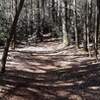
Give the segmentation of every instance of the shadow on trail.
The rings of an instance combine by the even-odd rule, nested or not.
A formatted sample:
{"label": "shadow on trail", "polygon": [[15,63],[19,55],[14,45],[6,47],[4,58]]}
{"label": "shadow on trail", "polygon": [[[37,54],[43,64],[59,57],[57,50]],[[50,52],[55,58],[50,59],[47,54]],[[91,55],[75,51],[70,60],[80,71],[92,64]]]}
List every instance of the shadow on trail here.
{"label": "shadow on trail", "polygon": [[[0,100],[100,100],[100,64],[93,64],[94,59],[88,59],[86,54],[75,53],[77,52],[72,49],[74,48],[68,48],[68,52],[67,50],[63,51],[67,53],[55,54],[57,53],[50,55],[50,53],[37,52],[37,53],[32,52],[20,51],[11,52],[9,55],[10,58],[8,59],[7,66],[7,71],[4,75],[0,74]],[[59,52],[61,51],[56,51]]]}
{"label": "shadow on trail", "polygon": [[[0,93],[0,94],[4,93],[3,94],[0,98],[2,100],[40,100],[100,100],[100,64],[93,64],[95,65],[90,65],[83,67],[79,68],[75,68],[63,69],[47,71],[46,73],[33,73],[31,72],[13,69],[7,70],[7,71],[4,75],[0,75],[0,88],[1,86],[3,87]],[[13,98],[17,98],[18,99],[15,99]]]}

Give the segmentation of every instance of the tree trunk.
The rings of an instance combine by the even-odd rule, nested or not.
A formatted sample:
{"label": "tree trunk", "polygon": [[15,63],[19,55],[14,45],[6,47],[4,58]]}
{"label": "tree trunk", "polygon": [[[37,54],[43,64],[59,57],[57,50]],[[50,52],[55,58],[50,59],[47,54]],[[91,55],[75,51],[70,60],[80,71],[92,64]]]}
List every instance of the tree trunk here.
{"label": "tree trunk", "polygon": [[84,9],[86,12],[84,12],[84,23],[83,27],[84,31],[83,30],[84,34],[83,32],[83,37],[84,41],[83,39],[83,45],[84,51],[88,52],[88,45],[87,47],[88,43],[88,40],[87,27],[87,0],[85,4],[85,9]]}
{"label": "tree trunk", "polygon": [[86,27],[86,23],[84,21],[84,31],[83,36],[84,40],[83,41],[83,45],[84,51],[88,52],[86,51],[88,51],[87,42],[87,36]]}
{"label": "tree trunk", "polygon": [[30,7],[31,10],[30,15],[30,33],[32,37],[33,33],[33,1],[31,0],[30,3],[31,6]]}
{"label": "tree trunk", "polygon": [[97,58],[98,52],[98,39],[99,33],[98,35],[99,31],[99,27],[100,15],[100,1],[98,0],[96,0],[96,8],[95,13],[96,11],[95,18],[95,36],[94,34],[95,38],[95,42],[94,45],[95,53],[96,61],[98,61],[98,56]]}
{"label": "tree trunk", "polygon": [[76,4],[76,0],[74,0],[73,4],[74,6],[74,23],[75,21],[74,25],[75,37],[76,48],[79,48],[79,40],[78,36],[77,23],[77,13],[76,9],[77,11]]}
{"label": "tree trunk", "polygon": [[52,0],[52,17],[54,24],[55,22],[56,19],[55,18],[55,0]]}
{"label": "tree trunk", "polygon": [[24,3],[24,0],[20,0],[20,1],[17,13],[16,13],[13,23],[11,27],[11,32],[10,30],[9,36],[6,42],[3,54],[1,62],[2,65],[1,68],[2,66],[1,71],[3,74],[5,71],[5,67],[8,54],[10,43],[16,30],[16,27],[19,17],[21,11]]}
{"label": "tree trunk", "polygon": [[45,29],[44,26],[45,28],[45,5],[46,7],[45,2],[47,1],[43,0],[41,2],[42,11],[42,15],[41,13],[42,17],[42,27],[41,25],[42,29],[42,33],[44,33]]}
{"label": "tree trunk", "polygon": [[89,31],[90,33],[89,28],[89,1],[87,0],[86,5],[86,10],[87,8],[86,13],[87,11],[86,16],[86,27],[87,37],[87,41],[88,51],[89,57],[91,57],[90,44],[90,35]]}
{"label": "tree trunk", "polygon": [[[15,49],[16,43],[16,29],[12,39],[11,45],[12,49]],[[17,0],[15,0],[15,15],[17,12],[17,4],[18,4]]]}
{"label": "tree trunk", "polygon": [[41,1],[37,0],[37,30],[36,31],[37,39],[41,40],[39,41],[42,42],[43,41],[43,37],[41,33],[40,22],[40,2]]}
{"label": "tree trunk", "polygon": [[64,46],[69,45],[68,37],[67,26],[67,1],[63,1],[62,4],[62,26],[63,38],[63,42]]}

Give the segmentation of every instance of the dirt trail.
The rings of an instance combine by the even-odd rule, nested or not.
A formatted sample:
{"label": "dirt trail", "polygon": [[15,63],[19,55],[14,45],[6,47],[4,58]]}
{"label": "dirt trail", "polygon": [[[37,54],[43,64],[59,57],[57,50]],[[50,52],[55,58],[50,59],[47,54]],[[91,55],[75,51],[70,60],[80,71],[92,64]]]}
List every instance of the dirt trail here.
{"label": "dirt trail", "polygon": [[95,65],[95,61],[94,58],[89,58],[86,53],[81,50],[76,50],[73,46],[65,47],[67,48],[56,50],[62,46],[57,43],[49,43],[51,42],[44,44],[39,44],[38,46],[34,47],[30,46],[30,47],[19,48],[14,51],[10,51],[7,63],[7,71],[4,76],[0,75],[0,100],[100,100],[100,67],[99,63]]}

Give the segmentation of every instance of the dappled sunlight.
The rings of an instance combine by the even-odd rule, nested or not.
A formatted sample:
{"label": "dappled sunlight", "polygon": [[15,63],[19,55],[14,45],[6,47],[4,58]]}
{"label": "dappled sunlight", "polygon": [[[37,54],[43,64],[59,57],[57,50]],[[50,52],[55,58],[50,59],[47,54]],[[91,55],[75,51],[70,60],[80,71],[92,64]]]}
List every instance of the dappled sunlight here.
{"label": "dappled sunlight", "polygon": [[[48,52],[44,54],[42,51],[34,53],[33,49],[32,52],[27,51],[29,52],[17,51],[10,51],[9,54],[7,64],[7,70],[3,77],[1,74],[0,79],[1,83],[0,84],[0,99],[4,98],[6,99],[9,97],[10,100],[14,100],[16,98],[20,100],[68,100],[83,100],[83,97],[87,100],[91,97],[91,98],[95,98],[92,100],[96,100],[94,95],[100,95],[99,90],[100,92],[100,68],[100,64],[94,62],[94,58],[91,58],[87,57],[87,54],[78,53],[78,51],[74,51],[74,47],[72,46],[67,48],[71,51],[67,50],[67,49],[55,52],[55,51],[49,54]],[[97,97],[100,98],[100,96]]]}
{"label": "dappled sunlight", "polygon": [[48,52],[54,50],[50,48],[40,47],[35,47],[31,46],[33,47],[28,47],[17,49],[16,48],[17,51],[26,52],[34,52],[32,51],[37,52]]}
{"label": "dappled sunlight", "polygon": [[0,0],[0,100],[100,100],[100,35],[100,17],[100,0]]}
{"label": "dappled sunlight", "polygon": [[[33,99],[36,95],[36,99],[39,96],[45,100],[48,98],[51,100],[53,99],[54,100],[58,97],[59,98],[68,98],[70,99],[71,98],[75,98],[71,100],[74,100],[76,98],[82,98],[80,97],[85,96],[87,98],[89,97],[85,94],[90,95],[95,94],[96,89],[97,90],[99,90],[100,89],[98,77],[99,69],[96,74],[94,73],[93,75],[92,73],[95,72],[98,67],[95,67],[93,71],[94,72],[89,71],[90,69],[91,71],[90,67],[86,66],[88,67],[81,69],[82,70],[84,70],[80,72],[80,71],[80,67],[78,72],[74,70],[70,69],[66,69],[62,70],[59,69],[58,71],[52,71],[44,73],[35,73],[27,71],[17,70],[13,70],[7,71],[5,75],[2,80],[3,81],[4,81],[3,87],[3,91],[8,91],[6,95],[11,95],[13,94],[14,96],[25,97],[31,96]],[[92,94],[90,93],[88,94],[89,91],[94,91]],[[33,98],[31,94],[35,94],[33,96]],[[92,74],[92,78],[90,75]],[[82,75],[81,72],[83,73]],[[12,91],[14,92],[9,92]],[[21,91],[23,92],[18,92]]]}
{"label": "dappled sunlight", "polygon": [[[100,82],[97,78],[98,76],[97,74],[92,75],[92,77],[89,75],[91,75],[90,73],[94,73],[88,70],[91,70],[90,67],[87,67],[82,69],[83,71],[80,72],[80,67],[78,72],[74,70],[70,69],[66,69],[62,70],[59,69],[58,71],[52,71],[44,73],[35,73],[27,71],[19,70],[21,71],[15,70],[11,70],[6,72],[5,76],[3,77],[2,81],[5,81],[3,85],[3,91],[8,91],[6,95],[11,95],[13,94],[15,96],[24,97],[25,95],[26,99],[28,96],[31,96],[33,99],[36,95],[36,99],[39,96],[45,100],[48,98],[51,100],[53,99],[54,100],[58,97],[59,98],[68,98],[70,99],[71,98],[75,98],[71,100],[74,100],[76,98],[80,98],[86,94],[88,95],[89,94],[87,93],[92,90],[95,94],[95,91],[100,89],[99,83],[97,83],[97,81]],[[95,67],[93,71],[96,71],[97,67]],[[89,71],[89,74],[87,76],[87,71]],[[33,98],[31,94],[35,94],[33,96]],[[97,72],[99,73],[99,69]],[[81,74],[81,72],[83,73],[85,74]],[[21,93],[18,91],[22,91]],[[84,94],[83,91],[85,91]],[[88,96],[85,97],[88,98]],[[86,92],[87,91],[88,89],[88,92]],[[9,92],[12,91],[14,92]],[[78,94],[79,92],[79,96]],[[92,95],[91,93],[90,95]]]}
{"label": "dappled sunlight", "polygon": [[100,87],[96,86],[91,86],[93,87],[88,87],[89,89],[94,90],[100,90]]}

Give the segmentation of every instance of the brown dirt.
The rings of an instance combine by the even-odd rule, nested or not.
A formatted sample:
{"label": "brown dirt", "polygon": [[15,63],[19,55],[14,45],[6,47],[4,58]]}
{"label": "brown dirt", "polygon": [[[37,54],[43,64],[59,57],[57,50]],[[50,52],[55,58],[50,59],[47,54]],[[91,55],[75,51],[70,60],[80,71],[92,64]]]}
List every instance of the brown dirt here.
{"label": "brown dirt", "polygon": [[86,52],[84,52],[80,49],[81,50],[76,50],[73,45],[62,49],[62,45],[60,45],[57,43],[52,43],[50,42],[45,44],[43,43],[35,47],[29,46],[31,47],[18,48],[14,51],[10,51],[9,54],[7,64],[6,72],[4,75],[0,74],[0,100],[100,100],[100,65],[99,63],[95,63],[95,59],[94,57],[90,58],[88,57]]}

